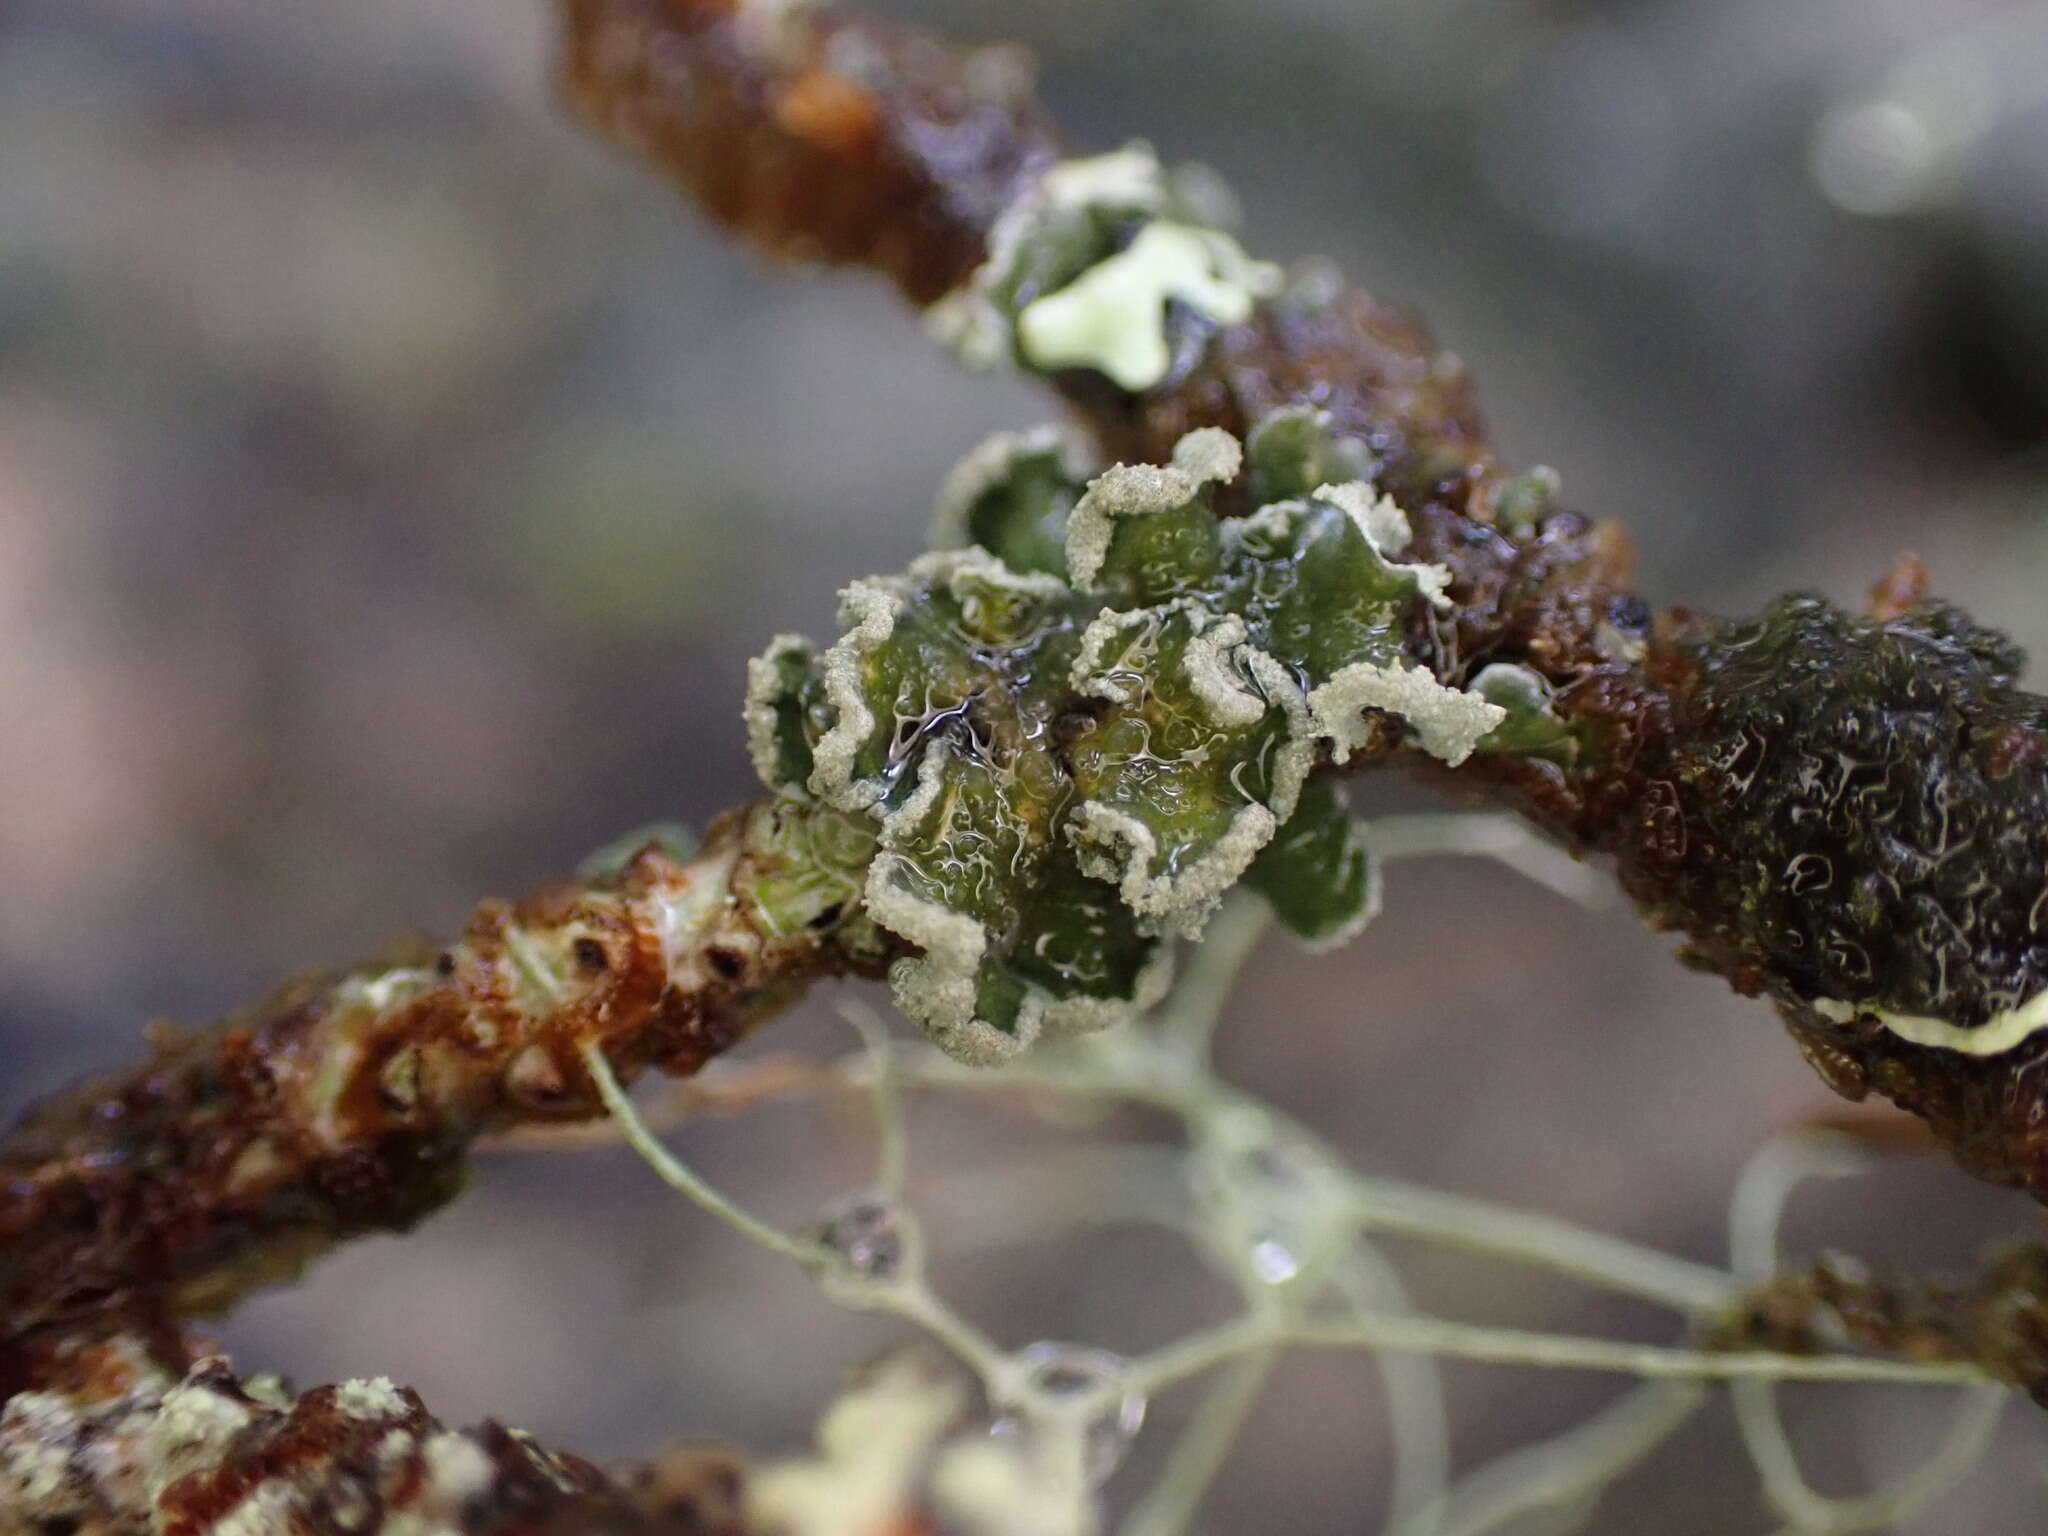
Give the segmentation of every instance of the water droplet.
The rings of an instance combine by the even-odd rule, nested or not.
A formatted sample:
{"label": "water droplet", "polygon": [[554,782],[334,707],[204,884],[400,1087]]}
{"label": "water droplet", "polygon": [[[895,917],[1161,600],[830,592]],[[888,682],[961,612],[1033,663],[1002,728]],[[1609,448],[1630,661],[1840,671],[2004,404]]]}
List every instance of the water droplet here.
{"label": "water droplet", "polygon": [[1255,1274],[1267,1284],[1278,1285],[1293,1279],[1301,1270],[1301,1261],[1279,1238],[1270,1236],[1255,1241],[1250,1249],[1249,1261]]}
{"label": "water droplet", "polygon": [[1261,1283],[1276,1286],[1291,1283],[1327,1253],[1346,1228],[1344,1178],[1319,1146],[1258,1121],[1225,1127],[1203,1147],[1195,1166],[1195,1195],[1206,1211],[1203,1224],[1224,1263],[1244,1267]]}
{"label": "water droplet", "polygon": [[869,1192],[846,1197],[827,1207],[818,1225],[818,1240],[840,1257],[849,1270],[868,1279],[890,1279],[900,1271],[906,1247],[902,1214],[896,1203]]}
{"label": "water droplet", "polygon": [[1021,1434],[1028,1423],[1042,1433],[1079,1432],[1083,1471],[1092,1485],[1101,1485],[1121,1465],[1144,1422],[1148,1405],[1145,1396],[1127,1385],[1128,1362],[1112,1352],[1048,1341],[1029,1346],[1016,1357],[1024,1367],[1028,1401],[1009,1405],[990,1427],[993,1435]]}
{"label": "water droplet", "polygon": [[1281,1137],[1254,1145],[1244,1152],[1241,1168],[1249,1181],[1274,1198],[1293,1201],[1309,1199],[1321,1186],[1329,1170],[1327,1160],[1316,1148],[1296,1138]]}

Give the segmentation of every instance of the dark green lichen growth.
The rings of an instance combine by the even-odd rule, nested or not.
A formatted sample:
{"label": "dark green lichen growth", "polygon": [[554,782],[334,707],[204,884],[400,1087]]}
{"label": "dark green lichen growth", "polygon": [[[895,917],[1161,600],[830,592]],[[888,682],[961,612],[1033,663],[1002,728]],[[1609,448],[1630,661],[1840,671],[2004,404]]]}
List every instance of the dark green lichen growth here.
{"label": "dark green lichen growth", "polygon": [[1783,598],[1758,622],[1721,627],[1692,648],[1699,672],[1685,705],[1688,726],[1677,769],[1704,831],[1719,849],[1723,904],[1778,974],[1828,1018],[1868,1012],[1903,1033],[1927,1024],[1975,1028],[2009,1015],[2048,989],[2048,778],[2048,703],[2013,689],[2024,657],[2009,641],[1943,604],[1924,604],[1889,622],[1849,615],[1811,594]]}
{"label": "dark green lichen growth", "polygon": [[1260,485],[1293,493],[1242,519],[1218,519],[1211,501],[1243,468],[1237,441],[1215,429],[1189,435],[1166,466],[1115,466],[1087,480],[1085,454],[1055,433],[997,438],[962,465],[940,502],[939,551],[918,559],[903,576],[856,583],[842,595],[843,638],[823,652],[784,636],[753,667],[747,720],[758,772],[773,789],[829,807],[871,829],[873,848],[860,897],[866,916],[919,952],[892,970],[899,1002],[951,1050],[976,1060],[998,1059],[1043,1031],[1094,1027],[1149,1001],[1163,988],[1169,941],[1197,933],[1225,891],[1248,872],[1286,924],[1311,943],[1334,943],[1371,913],[1377,889],[1364,846],[1333,788],[1310,780],[1319,758],[1408,736],[1453,763],[1509,718],[1504,708],[1440,683],[1405,654],[1412,621],[1442,598],[1443,570],[1396,559],[1410,539],[1403,513],[1363,481],[1322,482],[1322,474],[1364,462],[1314,414],[1294,413],[1258,437]]}
{"label": "dark green lichen growth", "polygon": [[1309,495],[1323,486],[1373,480],[1380,465],[1364,439],[1335,432],[1329,413],[1312,407],[1292,406],[1273,411],[1252,429],[1244,442],[1249,495],[1253,506]]}
{"label": "dark green lichen growth", "polygon": [[1312,949],[1323,950],[1344,942],[1377,914],[1380,905],[1379,870],[1362,835],[1363,829],[1350,812],[1343,787],[1332,774],[1314,774],[1305,786],[1293,817],[1256,858],[1246,876],[1246,884],[1266,899],[1278,919]]}
{"label": "dark green lichen growth", "polygon": [[1061,428],[1045,427],[1022,433],[1000,433],[987,440],[957,465],[938,496],[932,539],[935,548],[948,549],[979,545],[999,557],[1014,572],[1066,576],[1065,538],[1068,518],[1085,485],[1100,468],[1087,444]]}

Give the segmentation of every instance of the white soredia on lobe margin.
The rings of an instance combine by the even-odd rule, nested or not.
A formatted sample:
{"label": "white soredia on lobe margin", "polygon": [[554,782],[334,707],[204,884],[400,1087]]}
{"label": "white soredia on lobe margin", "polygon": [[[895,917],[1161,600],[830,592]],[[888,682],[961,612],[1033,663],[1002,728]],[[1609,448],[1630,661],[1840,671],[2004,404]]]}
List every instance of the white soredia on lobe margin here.
{"label": "white soredia on lobe margin", "polygon": [[1116,521],[1170,512],[1187,505],[1209,484],[1227,483],[1238,475],[1242,462],[1242,450],[1234,436],[1218,428],[1204,428],[1188,434],[1177,444],[1171,466],[1116,465],[1096,478],[1073,510],[1068,524],[1067,555],[1070,579],[1078,590],[1094,585],[1107,556]]}
{"label": "white soredia on lobe margin", "polygon": [[919,557],[900,575],[855,582],[842,593],[840,639],[820,653],[794,636],[779,636],[751,669],[746,716],[754,764],[768,785],[872,831],[873,843],[833,867],[868,919],[910,950],[890,970],[898,1004],[955,1057],[984,1064],[1008,1059],[1042,1034],[1103,1026],[1160,995],[1176,938],[1198,936],[1224,894],[1249,873],[1288,907],[1287,926],[1318,945],[1350,932],[1378,905],[1370,863],[1325,794],[1267,861],[1260,858],[1295,820],[1324,742],[1339,763],[1404,731],[1411,744],[1453,765],[1466,760],[1514,711],[1540,712],[1495,668],[1498,701],[1445,683],[1407,658],[1410,627],[1449,600],[1443,566],[1402,560],[1413,534],[1403,510],[1365,480],[1338,477],[1369,462],[1313,435],[1327,424],[1308,418],[1282,423],[1299,442],[1269,434],[1253,470],[1276,495],[1247,517],[1216,519],[1209,493],[1245,473],[1238,439],[1214,427],[1187,433],[1166,465],[1115,465],[1084,485],[1086,450],[1056,429],[995,438],[962,464],[939,499],[936,539],[949,547]]}
{"label": "white soredia on lobe margin", "polygon": [[1345,666],[1308,695],[1317,730],[1332,741],[1334,761],[1341,764],[1371,739],[1363,711],[1382,710],[1401,718],[1422,749],[1453,767],[1464,762],[1486,735],[1507,718],[1507,710],[1482,698],[1444,685],[1425,669],[1397,663],[1383,664],[1363,662]]}

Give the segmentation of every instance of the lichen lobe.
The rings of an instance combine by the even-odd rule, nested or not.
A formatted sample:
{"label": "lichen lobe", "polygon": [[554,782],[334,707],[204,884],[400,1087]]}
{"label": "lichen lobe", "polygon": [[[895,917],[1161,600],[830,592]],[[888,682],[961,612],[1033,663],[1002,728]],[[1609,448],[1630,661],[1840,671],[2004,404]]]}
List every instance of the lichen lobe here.
{"label": "lichen lobe", "polygon": [[[1158,996],[1175,939],[1196,937],[1224,894],[1249,874],[1301,937],[1326,944],[1353,930],[1378,899],[1368,860],[1333,796],[1304,797],[1321,761],[1401,736],[1450,762],[1463,758],[1508,712],[1436,678],[1409,656],[1407,634],[1416,617],[1442,601],[1443,568],[1401,559],[1410,534],[1404,513],[1366,482],[1323,480],[1331,466],[1366,463],[1317,418],[1290,412],[1280,429],[1253,437],[1253,480],[1276,498],[1247,518],[1219,518],[1214,501],[1246,474],[1246,449],[1217,428],[1188,434],[1165,466],[1115,465],[1084,479],[1085,459],[1049,433],[1002,437],[970,457],[940,500],[941,551],[918,558],[902,575],[854,583],[843,595],[840,640],[818,652],[784,636],[755,664],[746,712],[755,763],[772,789],[867,822],[878,850],[861,893],[866,917],[912,949],[891,971],[899,1004],[956,1056],[983,1063],[1007,1058],[1043,1032],[1103,1026]],[[1301,836],[1281,835],[1312,799]]]}

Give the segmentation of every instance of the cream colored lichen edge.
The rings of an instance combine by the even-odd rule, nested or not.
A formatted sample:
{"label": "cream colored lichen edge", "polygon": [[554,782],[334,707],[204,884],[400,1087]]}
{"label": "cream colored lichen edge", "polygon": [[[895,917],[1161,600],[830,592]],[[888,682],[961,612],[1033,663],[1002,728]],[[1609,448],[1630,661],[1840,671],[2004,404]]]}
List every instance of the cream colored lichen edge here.
{"label": "cream colored lichen edge", "polygon": [[826,697],[835,712],[834,722],[814,746],[809,789],[828,804],[847,812],[866,812],[883,796],[882,785],[856,778],[852,767],[861,748],[872,737],[877,720],[866,702],[860,663],[889,639],[894,630],[901,585],[885,577],[853,581],[840,594],[839,622],[846,632],[820,658]]}
{"label": "cream colored lichen edge", "polygon": [[780,752],[777,706],[781,695],[780,662],[793,655],[809,656],[813,648],[805,637],[791,633],[776,634],[762,654],[749,660],[743,715],[750,761],[762,783],[776,786],[795,799],[809,800],[807,786],[781,783],[778,772]]}
{"label": "cream colored lichen edge", "polygon": [[1981,1026],[1967,1027],[1926,1016],[1904,1014],[1834,999],[1814,999],[1807,1005],[1821,1017],[1835,1023],[1848,1023],[1859,1017],[1870,1017],[1890,1032],[1914,1045],[1951,1050],[1974,1057],[1992,1057],[2014,1050],[2048,1027],[2048,991],[2044,991],[2019,1007],[1997,1014]]}
{"label": "cream colored lichen edge", "polygon": [[1437,563],[1401,563],[1392,558],[1406,550],[1414,535],[1406,513],[1393,498],[1361,480],[1337,484],[1324,484],[1313,495],[1344,510],[1378,556],[1392,570],[1410,577],[1431,607],[1446,612],[1452,605],[1446,592],[1451,578],[1448,567]]}
{"label": "cream colored lichen edge", "polygon": [[1067,526],[1066,555],[1070,580],[1077,591],[1091,588],[1105,563],[1116,520],[1173,512],[1190,504],[1205,486],[1233,481],[1243,466],[1242,446],[1232,434],[1218,427],[1193,430],[1177,441],[1170,466],[1117,464],[1095,478],[1072,509]]}
{"label": "cream colored lichen edge", "polygon": [[[1191,642],[1181,664],[1193,691],[1219,726],[1249,725],[1277,706],[1287,717],[1287,733],[1274,763],[1269,801],[1240,805],[1221,837],[1199,858],[1169,876],[1151,872],[1159,849],[1155,834],[1144,822],[1099,801],[1083,801],[1072,813],[1067,828],[1085,874],[1117,884],[1121,896],[1148,932],[1197,938],[1218,903],[1292,815],[1314,761],[1317,735],[1308,709],[1291,675],[1276,659],[1242,641],[1242,622],[1233,615],[1222,617]],[[1263,700],[1227,680],[1241,665],[1265,696]],[[1090,630],[1147,616],[1147,610],[1120,615],[1105,613]],[[1239,642],[1227,657],[1219,653],[1218,640],[1235,635]],[[1248,721],[1244,716],[1246,704],[1257,708]],[[1205,651],[1196,648],[1205,637],[1212,642]]]}
{"label": "cream colored lichen edge", "polygon": [[1318,731],[1332,740],[1334,761],[1340,765],[1369,740],[1364,712],[1369,709],[1383,710],[1402,719],[1423,749],[1454,768],[1463,762],[1490,732],[1507,719],[1508,711],[1473,694],[1446,686],[1424,668],[1362,661],[1345,666],[1309,694],[1308,702]]}
{"label": "cream colored lichen edge", "polygon": [[1138,973],[1129,998],[1061,997],[1028,982],[1019,1016],[1010,1031],[995,1027],[977,1015],[977,977],[989,944],[985,927],[969,915],[917,895],[902,875],[915,867],[893,846],[907,831],[922,824],[937,806],[952,749],[939,741],[920,763],[915,792],[883,822],[882,850],[871,864],[863,893],[863,905],[871,920],[921,948],[923,954],[896,960],[889,972],[892,994],[905,1015],[917,1021],[949,1056],[971,1065],[997,1065],[1014,1057],[1042,1035],[1056,1037],[1083,1034],[1109,1027],[1156,1005],[1166,994],[1175,971],[1171,946],[1159,944]]}
{"label": "cream colored lichen edge", "polygon": [[1360,907],[1343,922],[1320,937],[1299,939],[1302,948],[1311,955],[1325,955],[1344,947],[1377,919],[1384,908],[1384,867],[1382,859],[1374,852],[1366,835],[1364,821],[1350,813],[1348,793],[1342,784],[1337,786],[1337,801],[1344,820],[1346,850],[1361,855],[1366,862],[1366,892]]}
{"label": "cream colored lichen edge", "polygon": [[[1145,824],[1098,802],[1078,806],[1068,831],[1086,873],[1114,882],[1147,933],[1196,937],[1220,898],[1291,816],[1320,737],[1330,739],[1340,764],[1363,739],[1363,709],[1384,709],[1403,719],[1423,748],[1455,766],[1507,715],[1500,707],[1444,684],[1420,668],[1360,663],[1344,668],[1304,700],[1286,668],[1248,643],[1237,615],[1212,615],[1184,598],[1151,610],[1103,611],[1088,628],[1074,671],[1074,686],[1115,699],[1119,690],[1096,670],[1111,637],[1135,620],[1189,610],[1197,632],[1182,662],[1192,690],[1220,726],[1251,724],[1272,699],[1289,717],[1288,739],[1275,769],[1271,804],[1245,804],[1201,861],[1169,877],[1150,873],[1157,842]],[[863,904],[870,919],[925,950],[891,967],[897,1003],[956,1058],[992,1063],[1013,1056],[1044,1028],[1078,1032],[1127,1016],[1163,990],[1172,959],[1163,944],[1140,979],[1142,998],[1059,1000],[1032,987],[1014,1030],[999,1030],[975,1016],[976,976],[987,949],[987,932],[972,918],[916,895],[901,877],[909,867],[890,836],[921,821],[933,806],[946,753],[940,746],[921,763],[917,792],[883,822],[882,850],[864,880]],[[917,581],[944,581],[958,597],[963,578],[979,578],[1042,598],[1068,590],[1056,577],[1015,572],[984,548],[928,552],[903,575],[854,582],[841,593],[842,637],[821,658],[826,694],[836,719],[814,748],[809,791],[849,814],[871,811],[883,792],[880,783],[856,777],[852,765],[877,726],[862,686],[862,662],[893,635],[901,600]],[[1069,521],[1066,556],[1077,587],[1099,575],[1117,520],[1184,507],[1205,485],[1232,480],[1243,468],[1242,445],[1222,429],[1206,428],[1182,438],[1168,467],[1117,465],[1090,484]],[[1355,482],[1320,487],[1315,495],[1343,509],[1377,557],[1409,577],[1432,605],[1444,602],[1442,567],[1393,563],[1413,535],[1396,503]],[[750,754],[765,781],[775,785],[777,662],[809,643],[785,634],[750,669],[746,709]],[[956,519],[994,463],[984,463],[941,500]],[[1051,443],[1042,436],[1001,441],[1001,458]],[[1243,688],[1235,674],[1241,666],[1258,691]]]}

